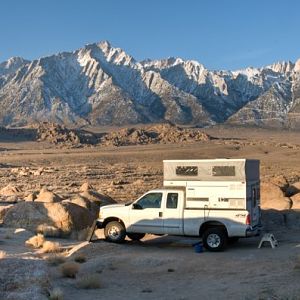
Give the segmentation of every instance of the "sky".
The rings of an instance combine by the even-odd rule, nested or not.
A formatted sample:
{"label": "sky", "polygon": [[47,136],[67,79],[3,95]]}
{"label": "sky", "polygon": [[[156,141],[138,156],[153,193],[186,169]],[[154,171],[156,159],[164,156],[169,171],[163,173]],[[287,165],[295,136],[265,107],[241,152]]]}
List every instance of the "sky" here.
{"label": "sky", "polygon": [[279,61],[287,60],[296,61],[300,56],[300,1],[296,0],[110,0],[0,0],[0,63],[14,56],[20,56],[30,60],[64,51],[72,51],[80,48],[87,44],[107,40],[115,47],[120,47],[137,60],[166,58],[171,56],[186,59],[197,60],[209,69],[218,69],[235,70],[251,66],[259,67]]}

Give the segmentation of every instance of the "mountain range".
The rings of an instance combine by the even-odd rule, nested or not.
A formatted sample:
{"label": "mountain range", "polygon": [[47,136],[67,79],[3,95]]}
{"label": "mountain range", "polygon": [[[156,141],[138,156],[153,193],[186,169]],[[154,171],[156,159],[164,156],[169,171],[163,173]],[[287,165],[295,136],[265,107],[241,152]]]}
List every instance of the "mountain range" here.
{"label": "mountain range", "polygon": [[88,45],[73,52],[65,52],[31,61],[18,57],[14,57],[0,64],[0,126],[20,126],[35,122],[48,121],[74,125],[120,125],[167,122],[197,126],[209,126],[215,124],[250,125],[293,128],[300,129],[300,58],[296,63],[282,62],[260,68],[249,68],[233,71],[219,70],[209,70],[197,61],[174,58],[138,61],[121,49],[111,46],[108,41]]}

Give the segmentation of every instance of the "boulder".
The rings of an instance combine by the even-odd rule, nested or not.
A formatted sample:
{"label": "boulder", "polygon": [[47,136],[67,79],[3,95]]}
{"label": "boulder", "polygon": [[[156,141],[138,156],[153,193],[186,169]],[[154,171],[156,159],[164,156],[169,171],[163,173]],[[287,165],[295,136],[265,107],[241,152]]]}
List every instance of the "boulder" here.
{"label": "boulder", "polygon": [[0,194],[4,196],[14,196],[20,194],[20,189],[15,186],[11,184],[8,185],[0,190]]}
{"label": "boulder", "polygon": [[93,222],[94,218],[88,210],[73,203],[53,203],[31,202],[21,202],[11,207],[5,215],[3,225],[10,227],[21,227],[36,232],[43,226],[51,226],[59,230],[63,236],[67,236],[73,231],[79,231],[90,226]]}
{"label": "boulder", "polygon": [[300,193],[299,193],[295,194],[295,195],[291,197],[292,203],[292,209],[295,210],[293,209],[297,210],[300,210]]}
{"label": "boulder", "polygon": [[88,182],[86,182],[82,184],[80,188],[80,192],[87,192],[85,191],[93,190],[92,184],[91,186]]}
{"label": "boulder", "polygon": [[31,201],[31,202],[35,200],[36,200],[37,196],[37,194],[35,193],[31,193],[26,196],[24,198],[25,201]]}
{"label": "boulder", "polygon": [[88,201],[94,202],[100,206],[106,205],[109,204],[113,204],[117,202],[110,197],[106,195],[98,193],[99,192],[93,191],[86,191],[81,193],[80,192],[80,196],[85,199],[90,200]]}
{"label": "boulder", "polygon": [[76,195],[75,197],[70,200],[66,200],[69,201],[71,203],[78,205],[88,210],[92,215],[96,219],[97,218],[99,214],[99,210],[100,206],[95,202],[91,201],[86,198],[83,197],[79,195]]}
{"label": "boulder", "polygon": [[266,209],[285,210],[290,209],[292,205],[292,202],[290,198],[286,197],[285,196],[282,190],[276,185],[272,183],[266,182],[262,182],[261,185],[261,205],[262,209]]}
{"label": "boulder", "polygon": [[0,206],[0,224],[2,224],[5,216],[8,211],[12,206],[13,208],[13,206],[11,203],[10,205]]}
{"label": "boulder", "polygon": [[46,202],[51,203],[58,202],[62,200],[61,197],[60,197],[56,194],[44,187],[44,188],[41,189],[38,196],[35,200],[37,202]]}
{"label": "boulder", "polygon": [[276,175],[278,176],[271,177],[270,180],[271,183],[280,187],[283,189],[284,189],[288,186],[288,182],[285,176],[281,175]]}

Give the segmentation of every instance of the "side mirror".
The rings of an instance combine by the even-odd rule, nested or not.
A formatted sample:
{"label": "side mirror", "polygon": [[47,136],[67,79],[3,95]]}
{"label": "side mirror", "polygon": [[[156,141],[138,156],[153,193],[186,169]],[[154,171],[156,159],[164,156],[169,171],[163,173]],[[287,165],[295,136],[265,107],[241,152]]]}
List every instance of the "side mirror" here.
{"label": "side mirror", "polygon": [[139,203],[134,203],[133,205],[133,209],[142,209],[141,205],[137,204]]}

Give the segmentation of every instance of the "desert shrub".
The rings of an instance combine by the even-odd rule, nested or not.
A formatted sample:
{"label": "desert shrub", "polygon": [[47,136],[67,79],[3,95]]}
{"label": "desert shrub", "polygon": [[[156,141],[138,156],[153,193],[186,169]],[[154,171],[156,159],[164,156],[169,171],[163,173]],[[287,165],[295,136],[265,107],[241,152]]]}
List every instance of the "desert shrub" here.
{"label": "desert shrub", "polygon": [[100,280],[100,278],[98,274],[87,274],[83,276],[82,276],[77,280],[77,284],[76,284],[78,288],[83,289],[97,289],[101,287]]}
{"label": "desert shrub", "polygon": [[60,252],[60,244],[57,242],[45,241],[43,244],[42,248],[42,252],[45,253],[55,253]]}
{"label": "desert shrub", "polygon": [[63,300],[63,293],[61,289],[59,288],[54,288],[53,290],[49,292],[50,296],[49,294],[49,300]]}
{"label": "desert shrub", "polygon": [[78,254],[74,257],[74,261],[78,263],[82,263],[86,262],[87,259],[85,255],[81,253],[82,254]]}
{"label": "desert shrub", "polygon": [[79,270],[79,265],[77,263],[73,262],[67,262],[61,265],[61,272],[63,276],[63,277],[74,278],[75,278]]}
{"label": "desert shrub", "polygon": [[45,241],[44,236],[42,234],[38,234],[34,236],[29,239],[25,242],[25,245],[30,246],[34,248],[41,248],[43,245]]}
{"label": "desert shrub", "polygon": [[47,260],[46,258],[48,264],[52,266],[57,266],[61,264],[66,262],[66,259],[64,255],[60,254],[53,254],[49,256],[48,255]]}
{"label": "desert shrub", "polygon": [[0,259],[2,259],[6,257],[6,255],[7,255],[5,251],[0,250]]}

